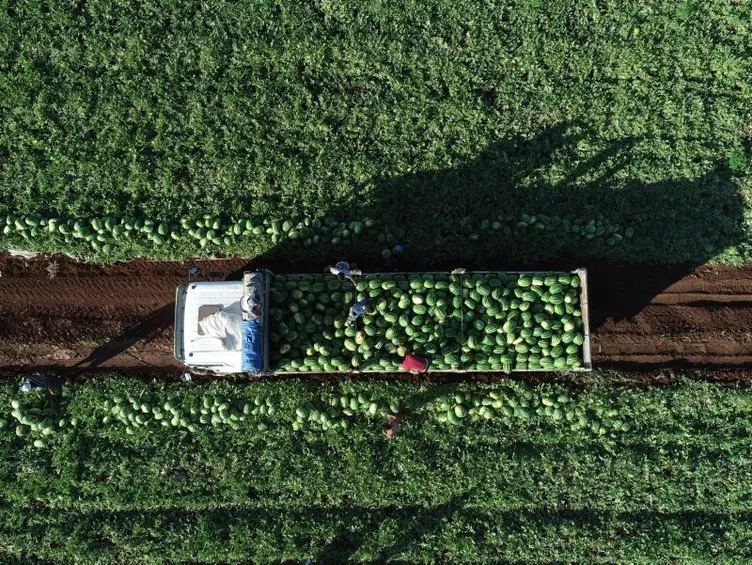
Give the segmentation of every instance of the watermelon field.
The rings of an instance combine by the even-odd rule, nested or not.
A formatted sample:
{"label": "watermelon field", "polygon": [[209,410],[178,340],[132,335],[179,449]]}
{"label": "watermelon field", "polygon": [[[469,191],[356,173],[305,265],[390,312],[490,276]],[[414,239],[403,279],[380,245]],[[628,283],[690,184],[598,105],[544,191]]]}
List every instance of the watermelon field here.
{"label": "watermelon field", "polygon": [[373,240],[410,241],[415,254],[450,262],[481,262],[490,255],[506,262],[532,263],[563,258],[662,263],[747,260],[751,115],[748,1],[624,3],[526,0],[479,3],[475,0],[349,4],[345,2],[191,2],[183,0],[151,0],[137,5],[94,0],[85,5],[14,3],[0,13],[0,108],[4,125],[0,133],[0,241],[6,246],[62,250],[100,261],[139,257],[178,258],[217,254],[332,260],[331,252],[379,255]]}
{"label": "watermelon field", "polygon": [[[438,557],[450,561],[656,561],[749,560],[749,455],[751,403],[750,390],[686,380],[670,386],[650,388],[613,387],[605,374],[596,376],[586,389],[547,384],[531,386],[515,380],[480,383],[348,382],[324,384],[298,380],[249,384],[224,381],[191,388],[179,383],[147,382],[111,374],[69,385],[58,398],[20,395],[13,384],[4,383],[0,465],[4,496],[0,508],[0,538],[6,560],[100,562],[225,562],[317,559],[323,561],[432,561]],[[441,419],[446,407],[473,406],[477,400],[482,408],[500,402],[498,415],[492,419],[469,414],[457,422]],[[392,442],[381,434],[384,413],[394,408],[405,417]],[[343,400],[358,406],[332,427],[318,421]],[[525,403],[540,402],[539,409],[527,410]]]}
{"label": "watermelon field", "polygon": [[[751,544],[752,278],[752,3],[748,0],[503,0],[341,1],[61,0],[57,2],[6,1],[0,5],[0,555],[3,563],[535,562],[749,562]],[[183,367],[174,357],[175,290],[188,281],[236,281],[258,267],[273,271],[270,355],[276,374],[213,376]],[[364,273],[354,284],[321,272],[339,260],[356,261]],[[413,376],[398,367],[408,348],[430,359],[431,373]],[[55,394],[18,389],[25,379],[43,374],[58,379]],[[375,311],[345,326],[351,304],[369,296]]]}

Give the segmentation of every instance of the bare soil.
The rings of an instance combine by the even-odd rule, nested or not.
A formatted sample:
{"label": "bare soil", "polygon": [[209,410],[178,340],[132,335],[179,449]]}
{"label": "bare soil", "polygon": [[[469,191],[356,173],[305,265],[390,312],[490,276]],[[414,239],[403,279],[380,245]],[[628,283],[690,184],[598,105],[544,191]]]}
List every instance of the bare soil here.
{"label": "bare soil", "polygon": [[[752,267],[703,266],[687,273],[673,281],[669,275],[666,287],[656,289],[654,273],[649,269],[630,272],[622,267],[610,272],[598,272],[591,290],[591,319],[593,326],[592,352],[594,365],[608,368],[641,369],[668,367],[725,368],[752,368]],[[604,276],[611,275],[609,283]]]}
{"label": "bare soil", "polygon": [[58,255],[25,259],[3,254],[0,258],[0,371],[7,373],[34,370],[62,370],[84,372],[95,370],[140,370],[178,375],[181,369],[172,352],[175,289],[187,281],[189,265],[196,265],[201,271],[201,280],[221,280],[238,277],[249,261],[240,259],[186,262],[159,262],[140,260],[108,265],[89,264]]}
{"label": "bare soil", "polygon": [[[243,258],[177,262],[137,260],[109,265],[83,263],[60,255],[24,259],[0,254],[0,373],[5,375],[39,371],[56,371],[72,375],[121,370],[136,373],[177,377],[184,370],[172,355],[175,288],[187,281],[189,265],[196,265],[201,271],[198,280],[239,279],[243,270],[257,266]],[[631,372],[637,381],[668,382],[675,377],[674,369],[712,371],[720,381],[752,381],[752,267],[703,266],[696,268],[684,266],[670,267],[588,265],[593,366]],[[280,265],[278,271],[291,270],[289,265]]]}

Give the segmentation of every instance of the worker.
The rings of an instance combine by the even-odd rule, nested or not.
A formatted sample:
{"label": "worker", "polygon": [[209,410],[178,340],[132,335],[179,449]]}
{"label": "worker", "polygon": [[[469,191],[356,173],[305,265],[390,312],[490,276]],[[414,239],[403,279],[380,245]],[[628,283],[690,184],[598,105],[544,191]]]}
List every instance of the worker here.
{"label": "worker", "polygon": [[411,352],[408,351],[405,355],[400,367],[403,369],[408,371],[413,374],[418,374],[426,372],[430,362],[428,360],[417,356]]}
{"label": "worker", "polygon": [[19,391],[27,393],[33,391],[45,391],[54,395],[58,386],[58,379],[54,377],[38,375],[32,375],[26,379],[26,380],[21,386]]}
{"label": "worker", "polygon": [[349,314],[346,322],[346,326],[350,327],[355,325],[358,318],[359,317],[364,314],[373,314],[374,310],[370,302],[370,298],[366,296],[362,299],[356,302],[349,310]]}
{"label": "worker", "polygon": [[334,266],[328,265],[324,270],[324,272],[329,272],[334,275],[339,277],[340,275],[349,280],[354,286],[356,283],[355,276],[362,275],[361,271],[357,269],[357,265],[353,262],[351,266],[347,261],[339,261]]}
{"label": "worker", "polygon": [[261,316],[262,313],[260,296],[255,288],[252,288],[252,290],[243,296],[240,301],[240,307],[242,312],[247,315],[247,319],[254,320]]}
{"label": "worker", "polygon": [[401,417],[395,415],[389,414],[388,417],[388,423],[384,426],[383,431],[384,435],[390,440],[393,439],[394,435],[401,420]]}
{"label": "worker", "polygon": [[397,271],[398,267],[398,261],[402,254],[404,249],[400,244],[396,244],[392,247],[383,249],[382,255],[385,259],[384,263],[385,269],[393,271]]}

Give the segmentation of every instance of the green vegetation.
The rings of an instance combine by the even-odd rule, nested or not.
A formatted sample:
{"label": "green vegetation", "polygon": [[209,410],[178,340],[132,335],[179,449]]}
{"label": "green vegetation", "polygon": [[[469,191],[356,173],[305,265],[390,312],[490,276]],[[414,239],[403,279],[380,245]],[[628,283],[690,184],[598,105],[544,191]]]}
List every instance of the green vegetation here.
{"label": "green vegetation", "polygon": [[[4,427],[0,432],[0,478],[4,495],[0,508],[0,553],[7,559],[152,562],[187,560],[266,561],[284,559],[435,560],[442,556],[456,561],[514,559],[541,561],[749,559],[751,480],[747,454],[752,430],[752,392],[691,382],[654,389],[531,387],[509,380],[491,384],[340,383],[320,384],[292,381],[257,383],[214,382],[210,386],[154,383],[112,377],[66,386],[59,398],[20,394],[9,382],[0,388]],[[492,395],[519,400],[532,395],[585,414],[591,421],[621,423],[602,432],[545,414],[528,419],[467,417],[454,424],[440,420],[444,402]],[[328,406],[342,399],[363,399],[345,427],[298,426],[299,411],[309,404]],[[45,409],[66,422],[44,436],[46,445],[34,446],[35,435],[15,435],[13,410]],[[159,424],[154,411],[189,414],[208,405],[226,416],[194,427]],[[380,432],[390,403],[405,417],[391,442]],[[152,424],[135,426],[124,423],[144,414],[145,402]]]}
{"label": "green vegetation", "polygon": [[[482,266],[486,260],[532,264],[548,259],[674,262],[715,260],[738,263],[752,259],[752,2],[732,1],[452,0],[228,2],[69,0],[7,3],[0,13],[0,246],[66,251],[103,260],[216,254],[277,255],[293,260],[378,259],[385,244],[401,242],[418,261]],[[308,383],[293,381],[178,385],[114,378],[64,387],[61,397],[22,396],[7,382],[0,386],[0,553],[6,561],[128,562],[329,560],[480,561],[699,561],[750,558],[752,393],[692,383],[657,389],[529,387],[512,380],[492,384]],[[577,323],[574,311],[520,287],[513,300],[542,307],[506,334],[499,347],[514,345],[514,359],[493,358],[501,367],[570,364],[568,348],[553,343],[536,315],[546,312],[563,326]],[[425,316],[441,317],[424,288],[419,303],[409,299],[409,324],[394,323],[387,353],[404,337],[424,337]],[[310,306],[299,299],[278,342],[294,360],[324,357],[325,343],[303,346],[295,315]],[[489,320],[483,320],[466,348],[439,363],[485,362]],[[365,362],[374,335],[345,334],[333,336]],[[392,442],[380,432],[389,412],[405,416]]]}
{"label": "green vegetation", "polygon": [[[405,275],[381,274],[361,277],[354,290],[351,282],[326,275],[278,275],[274,278],[271,315],[271,365],[273,370],[325,372],[357,370],[382,372],[398,370],[407,349],[431,359],[431,369],[495,371],[576,369],[583,366],[584,325],[580,308],[580,276],[572,273],[456,273]],[[349,307],[367,297],[374,312],[360,317],[355,325],[346,327]]]}
{"label": "green vegetation", "polygon": [[[474,258],[493,252],[500,260],[538,261],[563,255],[581,260],[606,258],[624,261],[746,260],[749,256],[750,129],[752,100],[752,6],[749,2],[631,1],[618,4],[528,0],[493,2],[431,0],[427,2],[215,2],[207,4],[174,0],[149,0],[137,4],[97,0],[82,3],[14,3],[0,14],[0,216],[32,214],[74,222],[114,216],[173,223],[180,218],[287,218],[384,219],[384,228],[422,254],[439,247],[445,260]],[[133,254],[175,256],[222,251],[241,253],[273,252],[297,258],[311,256],[301,245],[254,244],[241,240],[198,247],[196,240],[161,248],[153,239],[115,249],[109,260]],[[585,241],[573,232],[515,229],[525,215],[600,221],[634,231],[635,239],[611,246],[606,238]],[[96,254],[78,241],[40,239],[31,243],[6,235],[2,242]],[[482,221],[493,223],[501,213],[507,231],[482,233]],[[329,242],[323,254],[350,248]]]}

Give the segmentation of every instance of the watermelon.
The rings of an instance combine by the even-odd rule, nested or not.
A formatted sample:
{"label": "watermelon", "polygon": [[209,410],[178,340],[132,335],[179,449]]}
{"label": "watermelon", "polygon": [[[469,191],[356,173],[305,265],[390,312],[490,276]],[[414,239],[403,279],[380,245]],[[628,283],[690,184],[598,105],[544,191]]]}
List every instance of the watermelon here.
{"label": "watermelon", "polygon": [[[399,360],[396,346],[403,343],[431,358],[434,370],[446,370],[462,366],[475,370],[547,369],[564,363],[565,368],[581,366],[582,322],[577,290],[570,285],[574,277],[559,280],[559,274],[523,274],[517,275],[430,275],[370,275],[360,279],[356,286],[324,274],[276,276],[274,282],[271,337],[274,364],[284,370],[323,371],[356,369],[365,370],[395,370]],[[356,327],[345,328],[344,324],[350,304],[369,294],[379,315],[360,317]],[[306,227],[301,224],[292,228],[302,230]]]}

